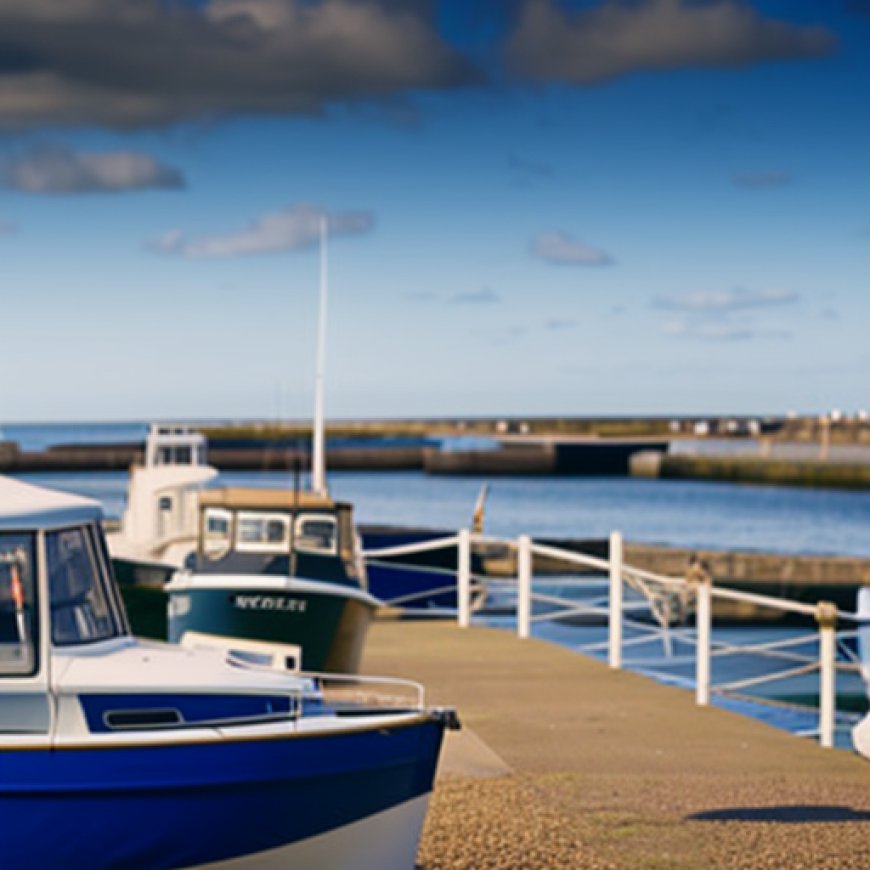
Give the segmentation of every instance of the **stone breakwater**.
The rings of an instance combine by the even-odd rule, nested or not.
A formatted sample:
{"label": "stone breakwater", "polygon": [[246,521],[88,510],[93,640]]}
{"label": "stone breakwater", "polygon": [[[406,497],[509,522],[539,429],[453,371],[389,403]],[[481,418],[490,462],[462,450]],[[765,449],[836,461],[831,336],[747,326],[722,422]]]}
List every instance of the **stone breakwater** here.
{"label": "stone breakwater", "polygon": [[787,486],[864,490],[870,488],[870,462],[772,458],[760,456],[700,455],[676,455],[645,451],[632,458],[630,469],[632,476],[671,479],[711,480],[734,483],[771,484]]}
{"label": "stone breakwater", "polygon": [[[144,448],[142,444],[108,444],[62,445],[39,451],[21,451],[14,442],[0,442],[0,472],[8,473],[49,471],[64,472],[127,470],[132,464],[141,464],[144,460]],[[310,464],[310,455],[307,449],[261,444],[240,448],[211,447],[208,457],[210,464],[221,470],[291,471],[298,465],[306,469]],[[423,466],[423,448],[414,446],[362,446],[330,449],[327,458],[327,467],[333,470],[420,470]]]}

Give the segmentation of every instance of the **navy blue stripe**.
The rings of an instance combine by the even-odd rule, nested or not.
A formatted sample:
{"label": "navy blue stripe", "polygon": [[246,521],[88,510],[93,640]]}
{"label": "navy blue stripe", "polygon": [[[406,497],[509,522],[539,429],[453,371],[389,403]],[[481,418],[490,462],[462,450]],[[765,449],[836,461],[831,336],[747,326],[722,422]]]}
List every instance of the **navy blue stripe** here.
{"label": "navy blue stripe", "polygon": [[0,752],[0,807],[2,866],[59,866],[169,868],[214,861],[284,845],[353,822],[426,793],[431,789],[442,733],[442,724],[428,720],[410,726],[334,736],[178,746],[112,749]]}
{"label": "navy blue stripe", "polygon": [[188,726],[225,720],[240,719],[250,720],[274,717],[278,714],[288,715],[296,706],[288,695],[244,695],[234,694],[133,693],[127,694],[88,694],[79,696],[89,730],[93,733],[103,733],[115,730],[106,725],[106,715],[116,711],[177,710],[180,714],[182,724]]}

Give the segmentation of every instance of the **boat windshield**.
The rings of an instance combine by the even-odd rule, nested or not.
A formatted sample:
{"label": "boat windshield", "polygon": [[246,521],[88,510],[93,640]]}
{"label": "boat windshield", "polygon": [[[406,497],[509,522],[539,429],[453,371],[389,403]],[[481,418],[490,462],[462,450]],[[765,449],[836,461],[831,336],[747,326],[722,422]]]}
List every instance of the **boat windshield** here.
{"label": "boat windshield", "polygon": [[45,541],[51,612],[52,643],[63,645],[95,642],[118,636],[124,633],[119,620],[112,610],[110,593],[107,588],[107,580],[92,539],[85,528],[79,527],[46,533]]}
{"label": "boat windshield", "polygon": [[34,535],[30,533],[0,533],[0,676],[29,676],[36,672],[36,598],[34,576]]}
{"label": "boat windshield", "polygon": [[321,514],[303,514],[296,518],[295,533],[295,545],[298,550],[308,552],[328,554],[334,554],[337,549],[337,526],[335,518],[331,515]]}

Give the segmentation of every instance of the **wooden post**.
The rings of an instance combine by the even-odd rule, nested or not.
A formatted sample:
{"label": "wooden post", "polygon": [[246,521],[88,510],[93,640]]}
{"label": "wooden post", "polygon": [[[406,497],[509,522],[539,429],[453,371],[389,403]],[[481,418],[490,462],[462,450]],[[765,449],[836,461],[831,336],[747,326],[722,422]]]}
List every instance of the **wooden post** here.
{"label": "wooden post", "polygon": [[819,688],[820,703],[819,712],[819,737],[821,746],[828,749],[834,746],[836,708],[836,638],[837,608],[832,602],[818,602],[816,619],[819,626],[820,638],[820,665]]}
{"label": "wooden post", "polygon": [[831,429],[831,420],[826,414],[820,418],[820,440],[819,461],[827,461],[829,457]]}
{"label": "wooden post", "polygon": [[518,563],[518,593],[517,630],[519,638],[528,638],[530,634],[531,608],[532,560],[531,538],[525,534],[519,536],[517,543]]}
{"label": "wooden post", "polygon": [[621,669],[622,665],[623,593],[622,572],[623,558],[623,544],[621,532],[615,531],[610,534],[609,551],[610,577],[609,596],[609,666],[614,669]]}
{"label": "wooden post", "polygon": [[470,627],[471,615],[470,611],[471,583],[470,556],[471,556],[470,535],[469,529],[460,529],[458,533],[457,573],[458,623],[459,627],[466,628]]}

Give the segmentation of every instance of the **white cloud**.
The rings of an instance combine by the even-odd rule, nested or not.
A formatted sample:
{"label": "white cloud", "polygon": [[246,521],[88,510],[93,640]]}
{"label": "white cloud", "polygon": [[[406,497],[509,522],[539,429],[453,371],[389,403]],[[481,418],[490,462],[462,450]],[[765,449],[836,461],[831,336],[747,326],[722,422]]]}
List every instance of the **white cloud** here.
{"label": "white cloud", "polygon": [[676,318],[663,325],[662,332],[669,336],[712,341],[734,341],[760,338],[773,339],[786,339],[792,336],[790,330],[779,325],[771,327],[758,322],[766,311],[793,305],[801,299],[796,292],[782,288],[767,288],[756,291],[740,289],[725,291],[705,291],[662,297],[654,300],[653,307],[679,313]]}
{"label": "white cloud", "polygon": [[788,339],[792,337],[792,333],[785,329],[779,329],[759,328],[749,322],[726,319],[718,321],[702,319],[701,320],[683,319],[667,323],[662,328],[662,332],[666,335],[680,338],[695,339],[709,341],[740,341],[758,338],[777,339]]}
{"label": "white cloud", "polygon": [[821,27],[805,27],[764,17],[742,0],[709,0],[695,3],[688,0],[606,0],[600,6],[576,12],[565,11],[550,0],[526,0],[517,29],[506,46],[507,63],[516,71],[537,80],[591,84],[641,70],[660,70],[705,66],[743,66],[769,60],[819,56],[834,50],[835,36]]}
{"label": "white cloud", "polygon": [[608,265],[613,263],[612,257],[604,251],[590,246],[562,232],[555,231],[540,234],[533,239],[531,246],[532,253],[539,258],[558,264],[585,265]]}
{"label": "white cloud", "polygon": [[733,183],[739,187],[751,189],[760,189],[785,186],[789,184],[793,181],[793,176],[789,173],[777,170],[768,170],[739,174],[733,177]]}
{"label": "white cloud", "polygon": [[7,160],[0,168],[0,178],[5,186],[22,192],[56,194],[101,192],[108,193],[156,188],[176,189],[184,187],[184,178],[178,170],[159,163],[152,157],[143,153],[124,151],[96,153],[76,152],[61,144],[38,146]]}
{"label": "white cloud", "polygon": [[665,324],[662,328],[662,332],[666,335],[675,337],[723,341],[747,340],[755,336],[755,331],[748,325],[728,322],[677,320]]}
{"label": "white cloud", "polygon": [[703,313],[708,312],[727,312],[755,308],[795,304],[800,298],[798,293],[782,288],[767,288],[757,291],[751,291],[740,289],[721,291],[702,291],[679,295],[660,297],[654,301],[654,307],[671,310]]}
{"label": "white cloud", "polygon": [[489,288],[485,288],[478,291],[461,292],[456,294],[451,298],[451,302],[459,304],[489,304],[499,302],[500,298],[497,293]]}
{"label": "white cloud", "polygon": [[328,213],[320,207],[309,204],[298,204],[291,207],[262,215],[247,228],[233,233],[189,238],[179,229],[170,230],[148,244],[148,248],[158,253],[173,254],[195,259],[218,258],[304,249],[314,245],[319,241],[322,216],[326,214],[329,236],[362,234],[370,230],[375,222],[371,212],[360,211]]}
{"label": "white cloud", "polygon": [[572,319],[558,318],[550,318],[544,322],[545,329],[553,331],[566,330],[570,330],[577,327],[577,321]]}

